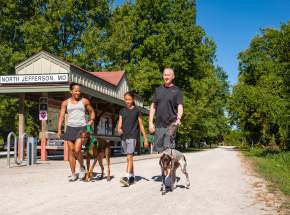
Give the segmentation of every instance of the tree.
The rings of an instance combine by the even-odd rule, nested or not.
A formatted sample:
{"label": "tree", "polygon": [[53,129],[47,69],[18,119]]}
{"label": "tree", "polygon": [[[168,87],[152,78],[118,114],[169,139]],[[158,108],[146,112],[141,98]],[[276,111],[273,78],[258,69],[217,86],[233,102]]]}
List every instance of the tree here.
{"label": "tree", "polygon": [[232,119],[236,122],[249,142],[258,143],[267,145],[271,139],[275,139],[276,143],[283,147],[287,145],[290,146],[289,133],[289,122],[290,118],[289,105],[289,97],[290,53],[290,22],[287,24],[283,24],[279,30],[269,28],[262,30],[261,34],[252,40],[249,48],[239,54],[240,67],[239,82],[234,88],[230,101],[230,110]]}
{"label": "tree", "polygon": [[157,1],[144,0],[133,3],[126,3],[115,9],[112,14],[107,32],[107,37],[103,44],[106,62],[105,67],[109,69],[125,69],[133,89],[144,98],[146,104],[150,104],[152,93],[155,87],[162,83],[161,74],[165,67],[170,67],[174,68],[176,77],[175,81],[177,85],[183,89],[185,100],[185,113],[182,127],[179,132],[179,137],[183,142],[188,141],[191,143],[203,139],[207,139],[214,142],[220,139],[227,128],[227,123],[224,114],[228,91],[227,77],[222,69],[214,67],[215,53],[215,45],[213,41],[207,37],[203,29],[195,23],[196,12],[195,1],[190,0],[172,1],[157,0]]}
{"label": "tree", "polygon": [[[98,41],[97,37],[101,38],[103,30],[107,24],[110,13],[110,1],[104,0],[40,0],[24,0],[18,1],[8,0],[0,2],[0,75],[9,74],[14,73],[14,66],[34,54],[42,50],[45,50],[58,56],[65,60],[69,61],[89,69],[95,69],[100,67],[98,59],[100,58],[99,54],[101,49],[97,44],[92,42]],[[0,113],[0,123],[3,123],[0,130],[4,132],[0,135],[6,136],[8,131],[4,125],[8,120],[11,130],[16,130],[15,116],[17,112],[15,100],[7,98],[1,97],[0,104],[0,109],[6,109]],[[38,127],[35,123],[33,110],[34,106],[26,102],[26,131],[32,134],[37,133]],[[14,108],[9,108],[10,104]]]}

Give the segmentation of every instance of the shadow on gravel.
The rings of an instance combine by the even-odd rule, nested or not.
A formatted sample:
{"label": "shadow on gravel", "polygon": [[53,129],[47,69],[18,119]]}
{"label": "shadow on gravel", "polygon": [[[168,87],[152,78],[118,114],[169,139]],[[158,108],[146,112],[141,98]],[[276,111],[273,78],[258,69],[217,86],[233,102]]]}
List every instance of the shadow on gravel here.
{"label": "shadow on gravel", "polygon": [[[101,177],[101,173],[94,172],[93,175],[93,177],[91,181],[89,182],[94,182],[103,180],[107,180],[107,176],[105,174],[102,179]],[[86,182],[85,180],[81,180],[79,177],[79,173],[76,173],[76,174],[78,178],[78,180]],[[110,181],[115,178],[114,176],[110,176]],[[69,178],[72,176],[68,176]]]}
{"label": "shadow on gravel", "polygon": [[135,181],[138,182],[142,180],[148,181],[150,180],[146,178],[141,176],[135,176]]}
{"label": "shadow on gravel", "polygon": [[[162,182],[162,178],[159,174],[158,176],[153,176],[151,179],[156,182]],[[180,177],[176,177],[176,182],[179,182],[180,181]]]}
{"label": "shadow on gravel", "polygon": [[176,188],[186,189],[190,189],[189,188],[183,185],[176,185]]}
{"label": "shadow on gravel", "polygon": [[[11,163],[9,168],[12,169],[10,168],[15,168],[26,167],[27,166],[24,161],[24,164],[22,164],[18,165],[13,163],[12,165]],[[31,166],[28,167],[38,166],[47,165],[44,163],[36,163]]]}

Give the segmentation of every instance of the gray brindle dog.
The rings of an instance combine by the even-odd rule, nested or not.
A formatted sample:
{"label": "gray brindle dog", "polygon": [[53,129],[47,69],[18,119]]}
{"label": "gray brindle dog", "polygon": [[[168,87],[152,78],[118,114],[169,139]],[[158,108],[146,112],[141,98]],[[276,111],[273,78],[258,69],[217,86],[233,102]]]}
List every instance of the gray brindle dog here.
{"label": "gray brindle dog", "polygon": [[165,194],[167,189],[165,181],[167,176],[170,176],[171,180],[171,185],[170,190],[173,191],[175,187],[176,177],[176,171],[179,166],[181,167],[181,171],[186,177],[186,188],[189,188],[190,184],[189,176],[186,169],[187,163],[185,156],[179,151],[174,149],[168,149],[163,152],[161,157],[160,158],[159,162],[161,169],[162,180],[162,184],[161,188],[162,194]]}

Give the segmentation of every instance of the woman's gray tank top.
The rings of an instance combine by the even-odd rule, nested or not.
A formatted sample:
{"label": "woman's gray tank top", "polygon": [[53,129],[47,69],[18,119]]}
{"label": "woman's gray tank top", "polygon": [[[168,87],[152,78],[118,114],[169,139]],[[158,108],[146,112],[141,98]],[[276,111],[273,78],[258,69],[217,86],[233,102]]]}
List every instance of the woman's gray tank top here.
{"label": "woman's gray tank top", "polygon": [[68,116],[68,123],[67,125],[71,127],[81,127],[86,126],[85,111],[85,107],[82,101],[82,98],[78,103],[74,104],[70,102],[72,101],[69,99],[68,100],[67,110]]}

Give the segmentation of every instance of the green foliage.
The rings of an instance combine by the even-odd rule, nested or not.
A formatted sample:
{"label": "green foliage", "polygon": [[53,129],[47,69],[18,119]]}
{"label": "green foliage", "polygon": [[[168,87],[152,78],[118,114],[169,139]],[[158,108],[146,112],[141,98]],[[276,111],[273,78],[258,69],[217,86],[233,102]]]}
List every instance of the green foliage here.
{"label": "green foliage", "polygon": [[224,140],[225,145],[235,146],[240,147],[242,147],[243,141],[243,133],[241,131],[237,130],[231,130],[230,132],[225,135]]}
{"label": "green foliage", "polygon": [[[0,129],[0,137],[1,137],[6,141],[7,136],[10,131],[18,132],[18,109],[19,105],[18,103],[18,99],[12,99],[8,97],[0,97]],[[38,105],[34,103],[29,101],[25,101],[25,132],[30,135],[34,136],[38,136],[38,133],[40,124],[35,122],[39,122],[37,113],[38,111]]]}
{"label": "green foliage", "polygon": [[170,67],[174,68],[176,77],[175,82],[177,86],[181,87],[184,92],[184,102],[185,112],[182,125],[178,132],[179,143],[190,145],[195,142],[205,140],[210,143],[219,141],[223,138],[223,134],[228,130],[227,123],[224,113],[224,108],[226,104],[228,93],[227,75],[221,68],[216,68],[213,64],[215,57],[215,43],[207,37],[203,29],[195,23],[196,12],[195,1],[184,0],[178,1],[169,1],[159,0],[155,1],[143,0],[134,2],[134,4],[126,3],[117,8],[113,11],[108,30],[108,36],[104,42],[104,45],[108,63],[106,67],[109,69],[125,69],[132,87],[136,92],[144,98],[146,104],[150,104],[152,93],[156,87],[162,83],[162,72],[165,67]]}
{"label": "green foliage", "polygon": [[[22,0],[20,1],[9,0],[0,2],[0,75],[9,74],[13,74],[15,65],[41,50],[45,50],[69,61],[88,69],[95,69],[101,67],[99,62],[101,46],[98,46],[98,40],[104,28],[107,24],[110,11],[110,6],[109,1],[105,0],[50,0],[46,1],[42,0]],[[17,131],[17,116],[18,102],[14,99],[8,99],[0,97],[0,135],[6,138],[8,131]],[[37,136],[39,126],[37,117],[37,106],[30,103],[26,103],[26,114],[25,112],[26,127],[25,131],[30,134]]]}
{"label": "green foliage", "polygon": [[276,143],[283,148],[287,146],[290,147],[289,132],[289,125],[290,115],[289,108],[290,104],[289,95],[290,90],[289,86],[290,64],[290,22],[281,26],[280,30],[270,29],[266,29],[261,32],[263,33],[252,40],[249,48],[239,54],[240,66],[239,83],[235,86],[230,100],[229,109],[231,114],[231,118],[243,132],[248,142],[258,143],[266,145],[274,138]]}

